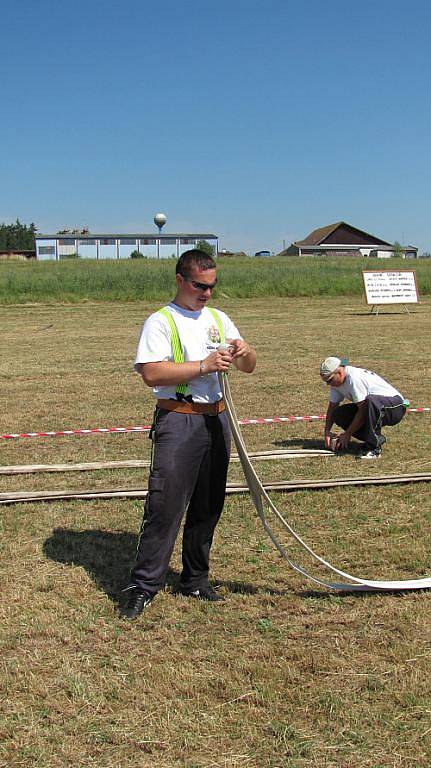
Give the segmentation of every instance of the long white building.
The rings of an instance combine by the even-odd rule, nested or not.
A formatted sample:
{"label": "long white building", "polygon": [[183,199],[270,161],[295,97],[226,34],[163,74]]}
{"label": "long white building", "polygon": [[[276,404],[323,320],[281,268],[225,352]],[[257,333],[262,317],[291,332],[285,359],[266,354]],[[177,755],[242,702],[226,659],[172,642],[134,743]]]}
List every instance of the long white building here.
{"label": "long white building", "polygon": [[68,232],[53,234],[37,234],[35,238],[36,242],[36,259],[41,260],[59,260],[75,258],[88,259],[125,259],[130,258],[131,254],[137,251],[147,258],[178,258],[185,251],[195,247],[199,241],[207,241],[214,249],[214,255],[218,255],[218,238],[215,234],[197,233],[163,234],[123,233],[95,234],[86,232]]}

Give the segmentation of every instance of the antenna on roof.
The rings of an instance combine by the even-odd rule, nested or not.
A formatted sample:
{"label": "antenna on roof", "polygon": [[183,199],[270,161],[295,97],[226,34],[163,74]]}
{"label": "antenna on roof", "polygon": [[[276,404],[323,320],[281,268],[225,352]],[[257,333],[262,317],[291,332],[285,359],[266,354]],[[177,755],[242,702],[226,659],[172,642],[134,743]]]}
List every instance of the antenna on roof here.
{"label": "antenna on roof", "polygon": [[162,228],[165,224],[167,220],[167,218],[165,214],[161,213],[157,213],[154,217],[154,222],[158,228],[159,230],[159,235],[161,232]]}

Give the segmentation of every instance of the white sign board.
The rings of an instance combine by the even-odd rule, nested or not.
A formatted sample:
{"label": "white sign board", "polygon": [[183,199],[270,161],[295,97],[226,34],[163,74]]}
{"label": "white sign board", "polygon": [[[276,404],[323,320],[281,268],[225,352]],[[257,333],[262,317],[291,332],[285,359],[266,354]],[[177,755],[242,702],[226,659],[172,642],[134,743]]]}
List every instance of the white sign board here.
{"label": "white sign board", "polygon": [[415,271],[402,270],[402,271],[362,271],[367,303],[373,305],[398,303],[405,304],[418,302],[418,292]]}

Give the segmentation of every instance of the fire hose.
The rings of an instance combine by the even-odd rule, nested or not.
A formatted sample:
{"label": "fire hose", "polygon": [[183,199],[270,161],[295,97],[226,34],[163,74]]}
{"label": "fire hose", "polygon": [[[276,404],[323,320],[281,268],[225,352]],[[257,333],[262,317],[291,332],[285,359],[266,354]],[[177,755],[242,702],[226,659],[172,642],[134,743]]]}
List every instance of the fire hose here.
{"label": "fire hose", "polygon": [[[317,554],[298,534],[278,510],[263,486],[250,460],[237,418],[230,388],[228,376],[224,374],[219,374],[219,378],[230,426],[249,491],[259,517],[266,532],[281,555],[285,559],[292,569],[315,583],[333,590],[348,592],[359,591],[380,591],[387,592],[424,589],[431,588],[431,577],[406,580],[373,580],[358,578],[336,567]],[[301,566],[293,562],[270,525],[265,512],[265,506],[280,524],[301,547],[306,550],[311,557],[330,571],[346,580],[343,582],[330,582],[312,575]]]}

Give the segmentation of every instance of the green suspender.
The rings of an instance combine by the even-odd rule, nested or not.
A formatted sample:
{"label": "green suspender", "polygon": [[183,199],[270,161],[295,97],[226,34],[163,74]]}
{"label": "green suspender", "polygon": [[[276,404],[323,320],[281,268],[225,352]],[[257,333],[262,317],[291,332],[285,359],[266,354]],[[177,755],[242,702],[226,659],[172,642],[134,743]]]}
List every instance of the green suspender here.
{"label": "green suspender", "polygon": [[210,307],[208,307],[208,309],[213,316],[218,328],[220,336],[220,342],[223,343],[225,342],[225,336],[224,329],[220,316],[216,310]]}
{"label": "green suspender", "polygon": [[[176,363],[180,363],[184,362],[184,352],[177,327],[174,319],[172,315],[166,307],[159,310],[160,312],[168,321],[171,333],[171,340],[174,362]],[[221,343],[224,343],[225,337],[223,325],[220,317],[216,310],[208,307],[217,325],[219,331]],[[187,383],[183,383],[176,386],[176,391],[177,395],[184,396],[188,387]]]}
{"label": "green suspender", "polygon": [[[184,363],[184,351],[181,343],[177,326],[172,315],[166,307],[159,310],[162,315],[167,319],[170,327],[171,335],[171,340],[174,362],[177,363]],[[186,383],[176,385],[176,395],[185,395],[187,387]]]}

